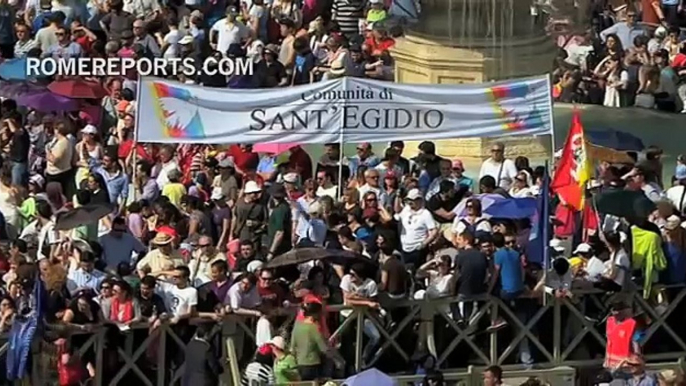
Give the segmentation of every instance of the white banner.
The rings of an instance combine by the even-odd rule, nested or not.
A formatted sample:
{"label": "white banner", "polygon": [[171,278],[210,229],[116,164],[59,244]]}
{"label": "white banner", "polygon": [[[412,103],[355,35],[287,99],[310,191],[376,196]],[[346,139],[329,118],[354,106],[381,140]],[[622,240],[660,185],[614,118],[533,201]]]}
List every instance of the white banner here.
{"label": "white banner", "polygon": [[172,143],[291,143],[370,142],[401,140],[432,140],[465,137],[491,137],[509,135],[539,135],[552,133],[552,111],[551,88],[547,76],[486,84],[440,85],[402,84],[355,78],[345,78],[296,87],[246,90],[208,88],[149,78],[141,78],[137,103],[137,140],[141,142]]}

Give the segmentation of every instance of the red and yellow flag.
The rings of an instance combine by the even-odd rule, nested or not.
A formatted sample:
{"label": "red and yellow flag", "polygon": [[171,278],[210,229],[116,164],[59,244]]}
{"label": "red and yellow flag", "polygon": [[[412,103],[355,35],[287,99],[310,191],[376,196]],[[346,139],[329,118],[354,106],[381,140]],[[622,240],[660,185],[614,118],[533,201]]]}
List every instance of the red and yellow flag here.
{"label": "red and yellow flag", "polygon": [[551,186],[552,191],[556,193],[564,203],[577,210],[582,210],[584,206],[585,188],[587,182],[591,177],[592,169],[590,159],[585,140],[583,127],[581,123],[578,110],[573,115],[571,126],[564,146],[562,155],[553,179]]}

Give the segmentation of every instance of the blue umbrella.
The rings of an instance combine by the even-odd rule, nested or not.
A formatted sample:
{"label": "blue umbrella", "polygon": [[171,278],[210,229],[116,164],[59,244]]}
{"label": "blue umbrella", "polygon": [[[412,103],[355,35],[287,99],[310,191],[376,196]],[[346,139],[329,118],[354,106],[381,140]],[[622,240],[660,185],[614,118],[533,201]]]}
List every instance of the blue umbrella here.
{"label": "blue umbrella", "polygon": [[378,386],[397,386],[397,384],[391,377],[380,371],[375,368],[371,368],[348,378],[343,382],[342,386],[371,386],[369,385]]}
{"label": "blue umbrella", "polygon": [[[480,200],[482,209],[482,216],[486,218],[517,219],[530,218],[536,214],[537,208],[537,201],[534,197],[520,198],[506,198],[499,194],[480,194],[473,197]],[[467,200],[462,200],[453,211],[460,217],[467,216],[466,204]]]}
{"label": "blue umbrella", "polygon": [[641,139],[629,133],[612,129],[593,129],[591,130],[586,130],[585,133],[586,139],[591,143],[595,145],[617,150],[622,151],[634,151],[639,152],[645,149],[645,147]]}
{"label": "blue umbrella", "polygon": [[27,61],[24,57],[20,59],[12,59],[4,61],[0,66],[0,78],[7,80],[25,80],[28,78],[26,69]]}

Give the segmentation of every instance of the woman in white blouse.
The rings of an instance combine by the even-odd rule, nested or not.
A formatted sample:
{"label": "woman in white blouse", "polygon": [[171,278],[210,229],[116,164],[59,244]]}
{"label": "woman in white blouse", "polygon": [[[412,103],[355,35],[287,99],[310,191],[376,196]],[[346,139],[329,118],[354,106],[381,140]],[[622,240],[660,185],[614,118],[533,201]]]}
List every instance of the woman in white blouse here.
{"label": "woman in white blouse", "polygon": [[415,294],[415,298],[428,298],[433,299],[452,295],[455,282],[453,273],[451,271],[451,258],[447,255],[442,255],[435,259],[429,261],[425,263],[418,269],[417,276],[421,278],[428,278],[429,282],[425,291],[420,290]]}
{"label": "woman in white blouse", "polygon": [[533,193],[531,189],[531,177],[529,173],[525,170],[520,170],[517,174],[514,180],[513,184],[508,193],[509,193],[511,197],[516,198],[532,197]]}

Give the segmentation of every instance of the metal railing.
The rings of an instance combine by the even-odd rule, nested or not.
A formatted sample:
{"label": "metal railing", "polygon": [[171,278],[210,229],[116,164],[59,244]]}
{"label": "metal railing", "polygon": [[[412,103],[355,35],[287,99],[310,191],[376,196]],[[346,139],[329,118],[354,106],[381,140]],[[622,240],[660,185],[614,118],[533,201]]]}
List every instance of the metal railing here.
{"label": "metal railing", "polygon": [[[507,371],[521,371],[527,368],[515,359],[521,342],[527,341],[538,368],[553,368],[599,366],[602,362],[606,343],[603,324],[588,318],[589,310],[596,310],[598,315],[605,315],[612,296],[595,291],[575,291],[573,298],[549,298],[545,303],[536,298],[522,298],[515,308],[498,298],[487,296],[465,299],[452,298],[382,302],[382,312],[364,307],[330,306],[326,308],[330,316],[338,316],[339,322],[329,339],[332,346],[338,347],[349,365],[348,370],[357,371],[373,366],[390,373],[405,373],[412,368],[417,353],[433,354],[442,369],[472,369],[466,372],[447,372],[458,383],[471,384],[479,369],[491,365],[500,365]],[[96,328],[91,332],[76,331],[64,326],[58,327],[75,336],[86,334],[74,347],[83,359],[92,362],[95,372],[90,384],[96,386],[134,383],[149,386],[178,385],[184,371],[182,356],[176,358],[183,350],[192,332],[192,325],[205,321],[196,319],[180,335],[178,326],[164,324],[151,331],[147,324],[133,325],[125,332],[113,326]],[[643,298],[640,292],[614,294],[634,303],[634,309],[651,321],[645,326],[641,342],[645,349],[645,359],[650,362],[676,361],[686,357],[686,330],[678,327],[686,317],[682,309],[686,292],[686,287],[667,288],[672,294],[669,304],[663,304],[658,307]],[[240,385],[240,366],[248,363],[255,347],[255,319],[237,315],[228,315],[212,330],[212,342],[219,342],[225,373],[223,379],[224,384]],[[50,385],[56,369],[36,368],[46,360],[34,360],[30,384]],[[380,338],[379,343],[365,354],[366,337],[364,330],[374,327]],[[45,338],[38,338],[41,342],[34,350],[34,358],[48,355],[50,343]],[[468,322],[460,322],[452,316],[460,307],[473,309]],[[278,330],[288,332],[293,323],[294,313],[280,317]],[[490,331],[486,327],[502,317],[509,325],[502,330]],[[6,343],[0,346],[0,356],[6,353],[8,348]],[[411,376],[398,378],[405,382],[417,381]],[[344,309],[352,312],[346,318],[339,316]]]}

